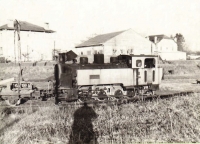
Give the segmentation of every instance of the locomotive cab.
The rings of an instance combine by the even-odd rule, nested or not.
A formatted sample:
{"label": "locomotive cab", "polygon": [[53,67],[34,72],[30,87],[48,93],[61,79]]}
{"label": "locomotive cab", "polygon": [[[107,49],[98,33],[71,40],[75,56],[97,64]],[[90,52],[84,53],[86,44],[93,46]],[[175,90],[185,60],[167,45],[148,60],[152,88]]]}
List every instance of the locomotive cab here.
{"label": "locomotive cab", "polygon": [[134,55],[136,56],[132,56],[132,68],[157,68],[158,62],[158,56],[150,55],[146,56],[148,55]]}
{"label": "locomotive cab", "polygon": [[135,80],[135,85],[140,86],[145,86],[143,85],[152,86],[153,88],[153,90],[157,90],[159,88],[159,84],[160,84],[162,78],[163,72],[162,68],[158,68],[158,56],[154,55],[133,55],[132,58],[132,67],[134,70],[134,75],[136,82]]}

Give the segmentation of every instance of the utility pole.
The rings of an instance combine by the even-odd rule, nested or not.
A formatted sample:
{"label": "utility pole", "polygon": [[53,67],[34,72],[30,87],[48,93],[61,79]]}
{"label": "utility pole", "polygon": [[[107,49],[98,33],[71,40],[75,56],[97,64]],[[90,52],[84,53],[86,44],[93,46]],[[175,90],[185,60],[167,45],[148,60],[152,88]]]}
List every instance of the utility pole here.
{"label": "utility pole", "polygon": [[20,99],[21,97],[20,93],[21,87],[21,82],[20,84],[22,74],[21,67],[21,50],[20,35],[20,24],[19,23],[15,18],[14,23],[14,38],[15,40],[15,35],[17,32],[17,38],[18,42],[17,40],[18,50],[18,60],[20,71],[19,70],[18,81],[18,95]]}
{"label": "utility pole", "polygon": [[54,41],[54,49],[53,56],[53,60],[55,60],[55,39]]}
{"label": "utility pole", "polygon": [[15,35],[16,31],[14,29],[14,54],[15,64],[16,66],[16,52],[15,39]]}

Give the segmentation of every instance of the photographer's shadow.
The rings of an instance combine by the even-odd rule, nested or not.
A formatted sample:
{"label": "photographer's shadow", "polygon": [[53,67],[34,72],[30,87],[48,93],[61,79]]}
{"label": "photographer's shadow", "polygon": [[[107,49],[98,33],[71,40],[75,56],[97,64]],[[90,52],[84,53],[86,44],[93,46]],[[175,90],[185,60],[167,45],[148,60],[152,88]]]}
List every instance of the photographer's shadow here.
{"label": "photographer's shadow", "polygon": [[84,106],[83,106],[75,111],[74,116],[74,121],[72,127],[72,131],[70,135],[70,137],[69,144],[97,144],[97,136],[94,131],[93,128],[92,120],[96,119],[97,117],[97,115],[93,109],[86,104],[88,103],[84,103]]}

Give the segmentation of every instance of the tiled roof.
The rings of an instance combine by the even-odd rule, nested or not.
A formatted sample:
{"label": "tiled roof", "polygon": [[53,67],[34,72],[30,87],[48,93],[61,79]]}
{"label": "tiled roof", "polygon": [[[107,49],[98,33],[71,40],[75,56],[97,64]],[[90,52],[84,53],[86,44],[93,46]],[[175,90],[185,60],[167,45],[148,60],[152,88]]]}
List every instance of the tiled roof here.
{"label": "tiled roof", "polygon": [[99,46],[101,45],[112,38],[124,32],[125,31],[118,31],[120,32],[116,32],[105,34],[100,35],[96,36],[95,37],[88,40],[76,46],[75,48],[87,47],[92,46]]}
{"label": "tiled roof", "polygon": [[[25,21],[19,21],[20,26],[20,30],[22,31],[26,31],[41,32],[52,33],[56,31],[50,30],[49,29],[47,30],[44,28],[43,27],[32,24]],[[12,27],[7,26],[9,25],[7,24],[0,26],[0,32],[2,30],[6,30],[4,29],[9,30],[14,30],[14,29],[13,25]]]}

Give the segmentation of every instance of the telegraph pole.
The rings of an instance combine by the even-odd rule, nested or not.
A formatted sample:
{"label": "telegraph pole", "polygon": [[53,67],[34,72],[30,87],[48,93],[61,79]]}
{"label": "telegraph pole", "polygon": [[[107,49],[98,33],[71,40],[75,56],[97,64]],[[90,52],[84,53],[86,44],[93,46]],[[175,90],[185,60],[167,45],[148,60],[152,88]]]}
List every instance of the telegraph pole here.
{"label": "telegraph pole", "polygon": [[14,35],[15,35],[17,31],[17,38],[18,42],[17,40],[18,50],[18,60],[20,71],[19,70],[18,81],[18,93],[19,99],[21,97],[20,93],[21,87],[21,82],[20,84],[22,72],[21,69],[21,50],[20,35],[20,24],[19,23],[15,18],[14,23]]}
{"label": "telegraph pole", "polygon": [[14,54],[15,64],[16,66],[16,53],[15,40],[15,29],[14,32]]}
{"label": "telegraph pole", "polygon": [[53,56],[53,60],[55,60],[55,39],[54,41],[54,49]]}

